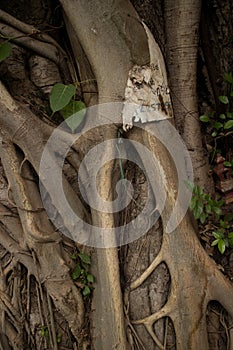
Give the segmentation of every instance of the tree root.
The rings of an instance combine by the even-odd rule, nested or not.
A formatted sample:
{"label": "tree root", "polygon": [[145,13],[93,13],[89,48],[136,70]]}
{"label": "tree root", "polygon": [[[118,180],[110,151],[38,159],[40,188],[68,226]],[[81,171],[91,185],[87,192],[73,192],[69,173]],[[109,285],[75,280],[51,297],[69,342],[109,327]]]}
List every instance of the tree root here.
{"label": "tree root", "polygon": [[[233,302],[231,296],[233,292],[233,286],[221,273],[212,259],[207,256],[198,239],[188,215],[187,214],[180,224],[173,232],[168,234],[165,229],[176,198],[173,194],[176,190],[176,184],[175,177],[171,177],[166,189],[167,191],[167,201],[162,216],[164,230],[162,246],[160,251],[148,268],[136,279],[131,283],[129,289],[125,293],[125,301],[127,301],[131,292],[140,286],[148,278],[161,262],[165,262],[168,267],[171,277],[171,289],[166,304],[157,312],[139,320],[133,320],[132,324],[143,324],[161,349],[164,349],[164,345],[159,344],[153,329],[154,322],[165,316],[169,316],[174,324],[176,337],[176,344],[179,349],[195,349],[206,350],[208,346],[206,319],[207,304],[212,300],[218,300],[231,316],[233,316]],[[159,161],[161,166],[165,169],[169,158],[164,148],[160,145],[159,141],[152,140],[148,133],[144,141],[154,154]]]}

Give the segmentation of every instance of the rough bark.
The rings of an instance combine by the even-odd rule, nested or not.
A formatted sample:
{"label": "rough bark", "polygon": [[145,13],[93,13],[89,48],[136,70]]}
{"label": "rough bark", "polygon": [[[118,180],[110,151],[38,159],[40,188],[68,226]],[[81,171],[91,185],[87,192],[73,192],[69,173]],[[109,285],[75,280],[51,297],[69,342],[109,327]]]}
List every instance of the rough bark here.
{"label": "rough bark", "polygon": [[197,64],[198,37],[201,8],[201,1],[191,2],[193,1],[180,1],[175,3],[168,0],[165,4],[166,32],[167,38],[167,57],[168,77],[170,85],[176,122],[177,127],[189,150],[193,161],[194,171],[196,181],[209,192],[212,192],[211,180],[208,177],[208,160],[203,150],[201,133],[200,128],[199,115],[197,99],[197,84],[196,86]]}
{"label": "rough bark", "polygon": [[[147,147],[157,159],[156,173],[164,174],[163,183],[166,194],[166,204],[161,216],[162,220],[157,224],[142,238],[121,249],[120,258],[122,262],[120,272],[118,248],[96,249],[93,253],[93,270],[96,280],[90,316],[91,324],[92,349],[117,349],[195,349],[206,350],[208,346],[206,315],[211,301],[218,301],[233,318],[232,285],[222,274],[214,262],[207,256],[200,243],[188,212],[176,229],[172,233],[167,233],[167,225],[175,206],[179,189],[176,169],[167,149],[149,133],[152,124],[148,124],[145,132],[134,127],[125,137],[140,142]],[[22,329],[27,328],[20,319],[27,320],[20,305],[23,301],[7,288],[9,271],[19,267],[18,262],[27,270],[26,276],[29,286],[31,276],[35,276],[42,311],[37,309],[43,322],[49,325],[50,346],[55,350],[59,348],[53,314],[55,307],[62,315],[62,319],[71,330],[76,341],[69,345],[75,349],[87,349],[91,342],[85,342],[85,306],[78,286],[70,277],[71,265],[67,241],[54,229],[43,209],[35,175],[39,173],[39,165],[44,146],[54,128],[39,119],[34,113],[14,100],[1,83],[0,90],[0,131],[3,142],[0,152],[6,179],[2,176],[4,201],[0,208],[1,220],[0,231],[3,248],[2,269],[3,282],[0,287],[2,307],[5,313],[1,323],[0,345],[15,349],[24,348]],[[130,69],[136,65],[141,66],[150,64],[150,54],[148,37],[141,21],[131,4],[127,1],[87,1],[61,0],[74,55],[81,55],[81,62],[75,57],[81,79],[89,80],[85,100],[92,105],[97,100],[96,89],[98,85],[98,102],[122,102]],[[177,5],[167,0],[166,9],[169,56],[172,61],[168,60],[175,114],[178,125],[184,124],[182,132],[195,156],[196,176],[202,176],[198,162],[201,152],[200,132],[197,120],[196,69],[197,36],[192,33],[198,28],[200,5],[181,0]],[[111,214],[100,213],[86,207],[68,180],[70,175],[64,175],[63,186],[72,207],[78,215],[94,225],[112,228],[119,222],[132,219],[144,204],[148,186],[153,194],[152,209],[156,209],[156,191],[149,173],[149,182],[146,184],[141,172],[133,168],[132,175],[138,192],[133,202],[121,219]],[[117,128],[122,125],[122,116],[116,113],[114,123],[104,130],[90,133],[84,145],[74,144],[68,157],[76,175],[82,158],[91,146],[117,136]],[[69,73],[70,63],[55,56],[63,50],[47,38],[46,44],[38,39],[28,40],[22,46],[32,49],[41,63],[45,64],[48,59],[59,66],[64,80],[71,77],[76,80],[77,75]],[[115,175],[116,164],[112,161],[100,170],[98,181],[99,194],[105,199],[111,201],[114,195],[114,188],[119,176]],[[60,139],[65,148],[72,136],[60,130]],[[138,156],[145,168],[151,161],[145,154],[138,151]],[[155,123],[158,134],[163,132],[163,120]],[[70,219],[69,213],[60,219],[64,227]],[[27,287],[27,310],[29,314],[30,287]],[[21,279],[15,277],[13,291],[17,289]],[[93,123],[87,116],[87,121],[82,133]],[[166,67],[159,54],[159,63],[165,73]],[[105,153],[110,157],[115,153],[110,147]],[[129,163],[123,162],[125,172],[129,171]],[[16,27],[23,31],[25,27],[17,22]],[[55,159],[51,158],[54,163],[54,171],[58,170]],[[37,76],[33,74],[34,83],[39,81]],[[14,258],[10,259],[5,251],[10,252]],[[48,47],[52,54],[45,54]],[[182,100],[182,104],[178,103],[177,96]],[[2,30],[10,29],[4,24]],[[17,45],[22,45],[22,41],[17,41]],[[96,83],[91,83],[91,79],[96,79]],[[46,86],[38,83],[39,88]],[[97,162],[88,171],[93,170]]]}

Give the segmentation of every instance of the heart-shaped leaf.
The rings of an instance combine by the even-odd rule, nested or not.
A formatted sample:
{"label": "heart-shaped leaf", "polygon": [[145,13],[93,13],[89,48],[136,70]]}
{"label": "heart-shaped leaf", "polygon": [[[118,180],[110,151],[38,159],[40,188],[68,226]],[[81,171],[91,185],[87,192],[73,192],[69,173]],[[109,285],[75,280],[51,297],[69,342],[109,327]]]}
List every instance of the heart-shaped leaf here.
{"label": "heart-shaped leaf", "polygon": [[90,256],[84,253],[79,253],[78,255],[82,262],[86,263],[87,264],[91,264],[91,261]]}
{"label": "heart-shaped leaf", "polygon": [[73,134],[75,130],[79,125],[80,125],[84,118],[86,112],[86,108],[85,104],[81,101],[75,101],[71,100],[70,103],[61,110],[61,113],[67,124],[70,128],[72,132]]}
{"label": "heart-shaped leaf", "polygon": [[91,283],[94,283],[94,276],[91,274],[87,274],[87,281]]}
{"label": "heart-shaped leaf", "polygon": [[74,95],[76,90],[76,88],[74,85],[70,84],[71,85],[66,85],[59,83],[54,85],[50,94],[50,106],[53,112],[53,113],[62,109],[69,104],[69,103],[71,99]]}
{"label": "heart-shaped leaf", "polygon": [[224,129],[231,129],[233,126],[233,118],[232,120],[228,120],[224,125]]}
{"label": "heart-shaped leaf", "polygon": [[81,271],[81,267],[78,263],[72,273],[72,279],[74,280],[80,277]]}
{"label": "heart-shaped leaf", "polygon": [[87,286],[85,286],[82,291],[83,296],[86,296],[90,294],[91,292],[90,288]]}
{"label": "heart-shaped leaf", "polygon": [[229,100],[227,96],[223,95],[224,96],[219,96],[220,103],[221,102],[224,104],[228,104],[229,102]]}

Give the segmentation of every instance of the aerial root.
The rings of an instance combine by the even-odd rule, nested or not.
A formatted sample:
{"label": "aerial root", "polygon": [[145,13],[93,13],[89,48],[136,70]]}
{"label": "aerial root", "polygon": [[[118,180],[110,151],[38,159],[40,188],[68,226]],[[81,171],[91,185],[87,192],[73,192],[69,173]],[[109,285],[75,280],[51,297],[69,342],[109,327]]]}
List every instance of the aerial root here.
{"label": "aerial root", "polygon": [[155,258],[153,261],[143,273],[134,281],[130,284],[129,290],[132,291],[139,287],[153,272],[156,268],[163,260],[163,251],[161,247],[159,254],[155,257]]}

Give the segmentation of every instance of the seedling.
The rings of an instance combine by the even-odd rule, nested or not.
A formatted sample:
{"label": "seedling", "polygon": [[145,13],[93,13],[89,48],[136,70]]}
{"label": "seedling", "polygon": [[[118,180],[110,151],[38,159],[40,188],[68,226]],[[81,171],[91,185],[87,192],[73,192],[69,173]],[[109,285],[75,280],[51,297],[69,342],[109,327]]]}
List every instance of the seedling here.
{"label": "seedling", "polygon": [[222,137],[226,136],[229,132],[233,132],[233,114],[230,110],[229,112],[230,101],[233,96],[233,77],[232,72],[225,74],[225,79],[228,83],[230,87],[230,91],[229,96],[225,95],[221,95],[218,97],[220,102],[224,105],[226,106],[226,112],[221,114],[217,116],[216,115],[215,111],[214,111],[207,115],[204,115],[200,116],[200,120],[204,123],[208,123],[210,126],[210,132],[212,137]]}
{"label": "seedling", "polygon": [[82,122],[85,116],[86,112],[86,107],[83,101],[75,101],[75,97],[76,89],[75,85],[71,84],[70,85],[66,85],[58,83],[54,85],[50,94],[50,106],[53,113],[52,116],[56,112],[60,111],[66,123],[74,134],[75,131]]}
{"label": "seedling", "polygon": [[201,224],[205,223],[207,219],[218,220],[222,212],[221,208],[223,204],[223,201],[218,201],[214,199],[208,194],[204,193],[201,187],[197,185],[195,185],[189,182],[186,182],[186,186],[191,190],[193,195],[190,204],[190,208],[193,212],[195,219],[200,220]]}
{"label": "seedling", "polygon": [[71,258],[76,261],[76,265],[71,275],[73,280],[77,281],[82,289],[82,293],[84,297],[86,297],[91,294],[92,289],[93,291],[94,276],[89,272],[91,261],[90,256],[84,253],[78,253],[80,254],[75,254],[71,255]]}

